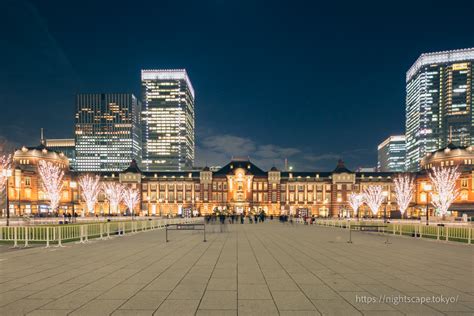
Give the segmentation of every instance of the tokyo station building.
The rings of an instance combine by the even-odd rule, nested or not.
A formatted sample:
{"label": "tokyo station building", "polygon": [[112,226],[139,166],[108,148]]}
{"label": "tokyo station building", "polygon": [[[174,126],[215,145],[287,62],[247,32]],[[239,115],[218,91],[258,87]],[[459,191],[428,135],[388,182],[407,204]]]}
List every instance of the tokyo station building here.
{"label": "tokyo station building", "polygon": [[[142,172],[134,161],[122,172],[100,174],[102,181],[113,181],[137,188],[141,191],[141,202],[134,211],[135,215],[150,216],[168,216],[187,215],[198,212],[203,215],[219,212],[241,214],[251,214],[263,211],[268,215],[292,214],[296,216],[313,215],[319,217],[340,217],[354,216],[347,199],[352,192],[363,192],[366,187],[372,185],[381,185],[388,195],[377,216],[382,217],[385,211],[388,218],[400,218],[400,213],[397,208],[394,191],[393,180],[397,174],[388,172],[354,172],[346,168],[343,162],[339,161],[334,170],[321,172],[281,171],[274,167],[266,172],[247,159],[234,159],[217,171],[211,171],[208,167],[193,171],[176,171]],[[81,174],[69,170],[68,159],[62,154],[48,148],[43,144],[37,147],[24,147],[16,151],[13,158],[13,172],[8,181],[8,195],[11,215],[26,215],[49,214],[48,203],[42,190],[37,172],[37,164],[39,160],[44,159],[60,164],[65,172],[64,184],[60,206],[58,213],[82,213],[86,209],[77,180]],[[460,194],[450,209],[455,217],[466,213],[474,216],[474,179],[473,175],[474,155],[472,147],[456,147],[451,144],[445,148],[426,156],[422,162],[423,170],[413,174],[416,180],[416,186],[413,200],[408,210],[408,217],[417,218],[426,215],[428,192],[424,192],[424,184],[428,182],[427,170],[434,166],[459,166],[461,176],[457,183]],[[117,210],[110,210],[109,204],[105,196],[101,193],[93,215],[117,215]],[[359,216],[373,216],[365,203],[359,210]],[[435,213],[432,205],[427,205],[431,216]],[[127,212],[125,205],[121,205],[120,214]]]}

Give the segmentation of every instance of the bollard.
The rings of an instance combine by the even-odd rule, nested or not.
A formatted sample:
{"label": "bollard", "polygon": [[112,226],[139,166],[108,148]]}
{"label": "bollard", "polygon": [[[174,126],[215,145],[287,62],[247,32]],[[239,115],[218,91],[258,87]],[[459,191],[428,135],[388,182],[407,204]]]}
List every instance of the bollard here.
{"label": "bollard", "polygon": [[28,226],[25,226],[25,243],[24,247],[26,248],[29,247],[29,242],[28,237],[29,239],[28,232]]}
{"label": "bollard", "polygon": [[46,244],[45,248],[49,248],[50,246],[49,230],[49,227],[46,227]]}

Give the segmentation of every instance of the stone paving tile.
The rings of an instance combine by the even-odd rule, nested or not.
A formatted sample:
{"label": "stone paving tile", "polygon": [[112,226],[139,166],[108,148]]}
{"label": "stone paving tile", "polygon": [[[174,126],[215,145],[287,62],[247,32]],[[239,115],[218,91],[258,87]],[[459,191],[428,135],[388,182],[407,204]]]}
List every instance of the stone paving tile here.
{"label": "stone paving tile", "polygon": [[41,291],[29,296],[28,298],[44,298],[57,299],[60,297],[70,293],[84,286],[83,284],[73,284],[67,283],[69,284],[63,284],[57,285],[53,287],[45,289],[46,290]]}
{"label": "stone paving tile", "polygon": [[237,314],[237,310],[203,310],[201,309],[196,312],[196,316],[236,316]]}
{"label": "stone paving tile", "polygon": [[96,315],[107,315],[111,313],[119,306],[123,304],[124,300],[100,299],[95,299],[80,307],[80,308],[75,310],[68,315],[74,316],[85,315],[83,316]]}
{"label": "stone paving tile", "polygon": [[257,300],[251,299],[253,300],[238,299],[238,311],[239,315],[253,316],[272,315],[279,315],[278,310],[273,300],[270,299],[266,300]]}
{"label": "stone paving tile", "polygon": [[225,310],[229,309],[232,310],[237,309],[237,291],[210,291],[210,290],[205,293],[199,306],[199,309],[207,309],[205,310],[212,309]]}
{"label": "stone paving tile", "polygon": [[293,311],[302,310],[315,310],[315,307],[313,305],[302,292],[298,291],[272,291],[272,295],[278,308],[280,311],[287,310],[295,310]]}
{"label": "stone paving tile", "polygon": [[167,297],[170,292],[168,291],[141,291],[126,301],[119,309],[138,310],[151,310],[153,311],[157,309]]}
{"label": "stone paving tile", "polygon": [[11,303],[21,299],[29,296],[36,292],[37,291],[29,290],[25,290],[21,291],[15,290],[13,290],[8,292],[0,294],[0,306],[4,306]]}
{"label": "stone paving tile", "polygon": [[53,301],[46,305],[41,307],[41,309],[75,309],[81,306],[103,293],[100,291],[83,291],[79,290],[70,293],[60,298]]}
{"label": "stone paving tile", "polygon": [[21,299],[6,305],[0,308],[0,315],[24,315],[51,301],[50,299]]}
{"label": "stone paving tile", "polygon": [[124,310],[118,309],[120,310],[116,310],[110,315],[115,316],[152,316],[155,311],[156,310]]}
{"label": "stone paving tile", "polygon": [[64,316],[68,315],[71,311],[72,310],[44,310],[36,309],[31,312],[26,314],[28,316]]}
{"label": "stone paving tile", "polygon": [[[471,279],[467,276],[472,275],[472,248],[462,245],[392,237],[390,246],[385,244],[383,236],[357,232],[353,234],[353,244],[346,244],[346,230],[314,226],[283,225],[275,222],[256,225],[230,225],[225,233],[209,233],[207,243],[203,243],[200,235],[185,232],[175,233],[170,243],[164,243],[164,231],[154,231],[85,244],[69,244],[64,248],[45,249],[39,248],[16,251],[0,252],[2,275],[0,279],[0,315],[147,315],[320,315],[470,315],[474,314],[474,296]],[[363,303],[355,301],[356,295],[393,297],[403,295],[415,297],[439,295],[456,297],[460,301],[451,304]]]}
{"label": "stone paving tile", "polygon": [[154,315],[165,316],[181,316],[194,315],[197,309],[199,304],[199,300],[165,300],[163,303],[155,313]]}
{"label": "stone paving tile", "polygon": [[317,311],[282,311],[281,310],[280,315],[287,316],[309,316],[322,315]]}
{"label": "stone paving tile", "polygon": [[243,299],[244,300],[263,300],[272,299],[272,297],[268,288],[267,285],[244,284],[238,286],[238,296],[239,300]]}
{"label": "stone paving tile", "polygon": [[340,298],[339,294],[336,291],[325,285],[303,284],[301,288],[307,297],[311,299],[335,299]]}
{"label": "stone paving tile", "polygon": [[236,291],[237,289],[237,283],[236,279],[232,279],[216,278],[212,277],[209,282],[207,286],[207,290],[225,290]]}
{"label": "stone paving tile", "polygon": [[361,315],[363,314],[353,306],[342,299],[332,299],[328,300],[311,300],[314,305],[317,309],[322,315],[338,315],[342,316],[351,315]]}
{"label": "stone paving tile", "polygon": [[299,291],[299,289],[296,283],[289,278],[284,278],[286,279],[270,279],[266,280],[269,288],[272,291]]}
{"label": "stone paving tile", "polygon": [[169,299],[201,299],[205,290],[205,284],[195,284],[191,285],[187,284],[182,284],[180,283],[171,293],[168,298]]}

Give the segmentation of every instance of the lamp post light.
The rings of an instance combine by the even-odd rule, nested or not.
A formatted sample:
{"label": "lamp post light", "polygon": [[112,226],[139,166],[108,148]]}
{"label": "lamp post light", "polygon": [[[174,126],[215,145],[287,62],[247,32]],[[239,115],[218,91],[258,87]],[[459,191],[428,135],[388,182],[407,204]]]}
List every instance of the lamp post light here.
{"label": "lamp post light", "polygon": [[159,215],[161,219],[162,216],[162,201],[163,201],[160,197],[158,201],[159,203]]}
{"label": "lamp post light", "polygon": [[429,225],[429,196],[432,189],[432,185],[428,183],[424,183],[423,188],[424,193],[425,191],[426,197],[426,225]]}
{"label": "lamp post light", "polygon": [[384,218],[384,223],[387,223],[387,218],[386,213],[387,209],[387,205],[389,205],[388,196],[388,191],[383,191],[382,194],[385,198],[384,200],[385,202],[384,209],[383,220]]}
{"label": "lamp post light", "polygon": [[73,181],[71,181],[70,184],[71,191],[72,197],[71,199],[72,203],[72,214],[76,213],[75,212],[74,194],[74,189],[78,188],[77,187],[77,182]]}
{"label": "lamp post light", "polygon": [[[106,199],[108,200],[108,215],[110,219],[111,213],[111,203],[110,199]],[[111,192],[111,190],[109,189],[106,190],[107,196],[110,196]]]}
{"label": "lamp post light", "polygon": [[10,169],[6,169],[2,170],[2,175],[6,178],[5,185],[6,204],[7,217],[6,226],[9,226],[10,211],[9,202],[9,177],[13,176],[12,175],[12,170]]}

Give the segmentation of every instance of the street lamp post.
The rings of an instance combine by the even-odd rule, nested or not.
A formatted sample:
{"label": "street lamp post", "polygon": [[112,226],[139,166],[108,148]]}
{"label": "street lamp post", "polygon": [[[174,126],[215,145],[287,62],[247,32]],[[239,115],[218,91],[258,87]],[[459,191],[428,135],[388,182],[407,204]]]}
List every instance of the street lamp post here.
{"label": "street lamp post", "polygon": [[162,200],[160,197],[158,201],[159,203],[159,215],[161,219],[162,216]]}
{"label": "street lamp post", "polygon": [[70,184],[71,191],[72,197],[71,199],[72,203],[72,214],[76,213],[75,212],[74,194],[74,189],[77,188],[77,183],[75,181],[71,181]]}
{"label": "street lamp post", "polygon": [[384,219],[384,223],[387,223],[387,218],[386,213],[387,209],[387,205],[389,205],[388,198],[388,191],[383,191],[382,194],[385,197],[384,202],[385,200],[384,211],[384,216],[383,214]]}
{"label": "street lamp post", "polygon": [[423,187],[423,189],[426,194],[426,225],[429,225],[429,198],[430,192],[432,189],[432,185],[427,183],[425,183]]}
{"label": "street lamp post", "polygon": [[[111,203],[110,199],[106,199],[108,200],[108,216],[110,219],[111,213]],[[110,196],[111,192],[110,188],[109,190],[108,188],[106,191],[107,196]]]}

